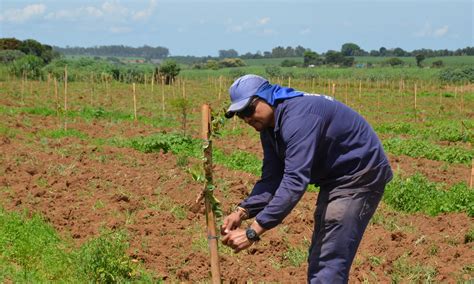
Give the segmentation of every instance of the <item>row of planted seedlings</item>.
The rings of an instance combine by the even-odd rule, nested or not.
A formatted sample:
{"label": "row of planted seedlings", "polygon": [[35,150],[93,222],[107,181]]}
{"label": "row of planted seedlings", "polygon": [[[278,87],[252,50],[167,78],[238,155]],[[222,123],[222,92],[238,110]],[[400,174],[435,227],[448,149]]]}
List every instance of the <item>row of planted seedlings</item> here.
{"label": "row of planted seedlings", "polygon": [[[88,110],[96,116],[104,115],[108,112],[115,112],[122,113],[124,118],[135,120],[148,118],[153,121],[162,122],[155,125],[181,126],[183,133],[190,131],[195,135],[196,107],[198,99],[211,97],[213,104],[221,108],[225,100],[224,89],[231,82],[221,76],[217,78],[209,78],[205,81],[195,81],[177,80],[171,85],[162,85],[155,89],[154,85],[138,84],[126,84],[106,81],[96,86],[93,82],[83,82],[68,84],[66,80],[60,88],[56,79],[53,88],[51,81],[43,82],[34,82],[35,88],[32,98],[38,100],[47,108],[53,105],[58,117],[62,117],[63,125],[67,126],[67,117],[79,109],[83,111]],[[401,102],[405,102],[410,95],[397,95],[397,91],[375,94],[362,91],[362,85],[360,80],[357,96],[347,94],[355,92],[349,88],[349,82],[345,82],[344,97],[353,99],[347,99],[347,104],[360,111],[374,126],[378,130],[388,130],[382,125],[405,122],[414,127],[396,134],[415,134],[420,126],[427,125],[428,129],[432,125],[434,120],[438,121],[442,118],[452,121],[458,121],[458,126],[449,126],[439,130],[438,135],[454,132],[461,133],[456,136],[463,138],[459,141],[471,143],[472,133],[472,124],[466,116],[470,115],[457,110],[455,104],[451,106],[452,110],[443,112],[433,107],[436,97],[429,94],[421,94],[417,101],[416,83],[413,98],[413,106],[407,108],[403,103],[399,104],[393,100],[397,99]],[[417,151],[411,151],[409,144],[416,145],[417,136],[414,141],[395,141],[387,142],[388,147],[395,149],[395,154],[411,153],[411,156],[418,156]],[[469,163],[470,147],[461,145],[459,150],[455,148],[452,152],[460,152],[460,163]],[[463,93],[462,99],[466,94],[468,109],[473,103],[473,93]],[[336,91],[336,84],[328,80],[332,95],[338,98]],[[308,81],[295,82],[297,88],[304,90]],[[447,160],[431,155],[424,154],[420,156],[437,160]],[[326,83],[313,78],[311,84]],[[452,96],[447,96],[446,101],[457,99]],[[439,147],[435,152],[442,152],[444,147]],[[448,102],[444,102],[443,107],[449,108]],[[467,152],[463,154],[463,148],[467,148]],[[400,145],[394,148],[389,145]],[[429,145],[425,148],[434,148]],[[404,146],[406,150],[399,149]],[[396,109],[401,106],[401,110]]]}
{"label": "row of planted seedlings", "polygon": [[[63,125],[67,126],[67,118],[79,110],[91,112],[93,116],[101,116],[115,112],[121,114],[123,118],[135,120],[148,118],[152,121],[161,122],[154,125],[167,125],[171,127],[181,126],[183,133],[190,131],[195,135],[196,107],[197,101],[203,97],[211,97],[214,105],[221,107],[225,101],[223,88],[229,83],[222,76],[216,79],[208,78],[207,82],[200,82],[181,80],[176,80],[173,85],[161,85],[157,91],[150,89],[146,85],[126,84],[111,82],[96,86],[86,83],[77,83],[69,84],[69,92],[67,80],[60,89],[55,79],[53,89],[50,82],[35,82],[35,91],[30,97],[46,108],[55,111],[58,118],[62,118]],[[361,111],[380,133],[387,132],[393,134],[394,127],[384,127],[384,125],[396,125],[402,122],[412,127],[401,127],[406,130],[395,134],[416,134],[420,126],[427,125],[426,129],[432,127],[434,120],[439,121],[441,117],[450,121],[458,121],[442,129],[438,129],[438,135],[445,135],[452,132],[455,136],[462,137],[458,141],[470,143],[472,138],[472,124],[469,119],[465,119],[465,113],[454,111],[441,113],[432,109],[433,96],[426,96],[424,100],[425,104],[419,99],[420,108],[417,112],[424,115],[424,120],[410,118],[410,114],[390,111],[398,105],[392,101],[396,94],[377,95],[375,102],[373,94],[367,93],[361,94],[358,103],[367,105],[367,111]],[[397,141],[388,142],[387,145],[397,145],[395,154],[411,153],[411,156],[417,157],[418,153],[410,150],[409,144],[416,144],[417,136],[414,141],[403,142]],[[469,159],[472,155],[469,150],[470,146],[461,145],[459,149],[454,148],[453,152],[460,152],[460,163],[469,163]],[[467,93],[467,104],[472,105],[472,93]],[[447,160],[444,158],[438,158],[432,155],[435,160]],[[442,152],[444,147],[438,147],[437,152]],[[463,154],[462,150],[467,147],[467,152]],[[90,99],[86,97],[88,90],[90,94]],[[430,158],[429,155],[424,154],[420,156]],[[399,150],[403,146],[408,150]],[[441,142],[447,138],[440,138]],[[413,114],[418,110],[415,107]],[[234,126],[238,123],[234,120]],[[423,131],[433,133],[434,131]],[[423,148],[433,148],[429,146]]]}

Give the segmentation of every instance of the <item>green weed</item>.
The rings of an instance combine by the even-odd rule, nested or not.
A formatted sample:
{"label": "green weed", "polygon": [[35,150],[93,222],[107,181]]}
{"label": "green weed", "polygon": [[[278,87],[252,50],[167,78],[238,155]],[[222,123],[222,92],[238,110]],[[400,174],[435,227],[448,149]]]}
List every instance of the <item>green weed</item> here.
{"label": "green weed", "polygon": [[390,275],[392,278],[392,283],[419,283],[423,282],[426,283],[430,283],[434,282],[437,274],[438,273],[436,269],[430,266],[424,266],[417,263],[416,264],[410,263],[409,254],[405,253],[393,262],[393,267]]}
{"label": "green weed", "polygon": [[470,216],[474,216],[474,195],[464,182],[453,186],[449,190],[444,190],[439,184],[428,181],[422,174],[416,174],[405,179],[397,176],[387,185],[383,198],[384,202],[397,210],[411,213],[416,212],[423,212],[433,216],[445,212],[465,212]]}
{"label": "green weed", "polygon": [[450,163],[459,163],[469,165],[474,157],[474,151],[465,148],[452,146],[446,147],[442,147],[425,141],[421,141],[418,139],[408,139],[392,138],[383,141],[383,146],[386,151],[395,155],[406,155],[412,157],[421,157],[433,160],[449,162]]}

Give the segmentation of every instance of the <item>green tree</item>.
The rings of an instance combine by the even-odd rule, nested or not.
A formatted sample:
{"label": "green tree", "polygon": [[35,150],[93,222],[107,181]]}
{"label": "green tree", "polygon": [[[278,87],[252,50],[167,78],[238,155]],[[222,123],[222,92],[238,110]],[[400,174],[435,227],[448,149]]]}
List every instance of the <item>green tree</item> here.
{"label": "green tree", "polygon": [[341,64],[344,60],[344,56],[341,52],[333,51],[335,50],[330,50],[326,52],[325,59],[325,63],[328,64]]}
{"label": "green tree", "polygon": [[386,60],[386,63],[390,65],[391,66],[396,66],[404,64],[402,63],[404,62],[400,59],[395,57],[393,58],[389,58],[391,59]]}
{"label": "green tree", "polygon": [[181,70],[181,69],[177,63],[173,60],[165,60],[161,65],[159,69],[159,73],[163,76],[165,77],[165,84],[168,85],[170,84],[172,80],[174,80]]}
{"label": "green tree", "polygon": [[353,43],[346,43],[342,45],[341,50],[342,55],[347,56],[353,56],[358,55],[358,52],[362,50],[361,49],[357,44]]}
{"label": "green tree", "polygon": [[424,61],[426,57],[424,56],[426,55],[419,53],[421,54],[417,54],[415,57],[416,61],[418,67],[422,67],[421,62],[422,64],[423,59]]}
{"label": "green tree", "polygon": [[234,58],[238,57],[238,53],[237,51],[233,49],[228,49],[230,50],[219,50],[219,58]]}
{"label": "green tree", "polygon": [[22,43],[23,42],[15,38],[0,38],[0,50],[19,50]]}
{"label": "green tree", "polygon": [[398,57],[402,57],[407,55],[407,52],[405,51],[401,48],[398,47],[393,50],[393,54]]}
{"label": "green tree", "polygon": [[25,54],[19,50],[0,50],[0,62],[3,63],[9,63],[14,61],[24,56],[25,56]]}
{"label": "green tree", "polygon": [[303,58],[303,64],[306,68],[307,67],[310,65],[322,65],[323,61],[316,52],[310,50],[306,50],[304,53]]}
{"label": "green tree", "polygon": [[10,72],[16,76],[20,77],[24,75],[31,79],[37,79],[41,78],[42,74],[41,68],[45,65],[43,60],[37,56],[31,55],[27,55],[23,57],[13,62],[13,63],[10,67]]}
{"label": "green tree", "polygon": [[432,67],[435,68],[439,68],[444,66],[444,64],[442,60],[439,60],[432,62]]}

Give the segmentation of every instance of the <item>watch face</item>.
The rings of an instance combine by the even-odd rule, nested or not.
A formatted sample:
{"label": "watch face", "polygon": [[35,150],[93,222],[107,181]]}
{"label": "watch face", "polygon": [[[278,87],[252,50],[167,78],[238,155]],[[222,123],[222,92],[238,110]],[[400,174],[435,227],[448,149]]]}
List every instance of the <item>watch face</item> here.
{"label": "watch face", "polygon": [[254,241],[259,239],[259,237],[258,237],[256,232],[252,228],[248,228],[246,231],[246,235],[249,240]]}

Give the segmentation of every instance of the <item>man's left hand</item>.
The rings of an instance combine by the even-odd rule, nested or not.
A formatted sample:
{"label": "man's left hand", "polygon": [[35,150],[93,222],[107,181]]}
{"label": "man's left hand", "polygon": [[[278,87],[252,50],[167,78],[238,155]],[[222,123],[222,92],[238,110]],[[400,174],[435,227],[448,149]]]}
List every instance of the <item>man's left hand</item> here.
{"label": "man's left hand", "polygon": [[246,231],[247,230],[238,228],[236,229],[231,231],[225,235],[222,239],[222,243],[227,246],[233,249],[235,253],[237,253],[249,247],[253,244],[251,241],[249,241],[246,235]]}

